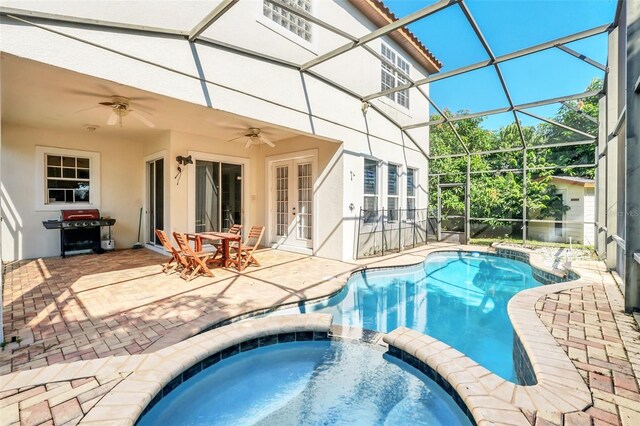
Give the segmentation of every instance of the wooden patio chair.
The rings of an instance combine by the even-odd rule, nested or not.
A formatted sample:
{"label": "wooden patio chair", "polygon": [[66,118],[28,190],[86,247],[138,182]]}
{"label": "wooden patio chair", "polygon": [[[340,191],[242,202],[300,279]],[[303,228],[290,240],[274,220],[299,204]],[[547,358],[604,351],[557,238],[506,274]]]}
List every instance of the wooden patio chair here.
{"label": "wooden patio chair", "polygon": [[[223,250],[224,244],[223,246],[223,241],[218,241],[213,244],[216,249],[214,255],[212,259],[216,258],[218,254],[220,254],[224,256]],[[240,224],[234,224],[229,228],[228,233],[239,235],[240,234],[242,229],[242,225]]]}
{"label": "wooden patio chair", "polygon": [[261,241],[265,230],[265,226],[252,226],[247,236],[246,240],[243,244],[239,253],[237,254],[240,258],[240,270],[242,270],[246,267],[252,264],[259,267],[260,265],[259,261],[253,256]]}
{"label": "wooden patio chair", "polygon": [[212,257],[214,252],[195,252],[191,246],[185,234],[174,231],[173,235],[181,250],[190,265],[183,270],[180,276],[187,281],[189,281],[201,273],[205,274],[211,277],[215,277],[205,262],[209,261]]}
{"label": "wooden patio chair", "polygon": [[163,267],[162,271],[168,274],[169,273],[180,268],[188,268],[189,262],[185,258],[181,252],[170,242],[169,238],[164,230],[156,229],[155,232],[158,239],[166,251],[171,254],[172,258],[166,263],[162,265]]}

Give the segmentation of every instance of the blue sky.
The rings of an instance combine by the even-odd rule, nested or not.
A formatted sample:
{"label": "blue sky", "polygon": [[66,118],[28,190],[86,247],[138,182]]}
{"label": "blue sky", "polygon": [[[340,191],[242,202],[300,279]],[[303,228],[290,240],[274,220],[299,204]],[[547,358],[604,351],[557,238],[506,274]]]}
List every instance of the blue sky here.
{"label": "blue sky", "polygon": [[[465,0],[467,5],[496,57],[534,45],[612,22],[616,6],[616,0]],[[594,77],[604,78],[604,72],[558,49],[551,49],[500,64],[505,80],[515,104],[523,103],[583,92]],[[447,71],[484,60],[488,57],[465,18],[460,7],[455,5],[412,24],[408,27],[444,65],[441,71]],[[448,108],[453,111],[464,110],[475,112],[509,106],[493,67],[489,67],[430,84],[431,97],[440,108]],[[570,48],[601,63],[606,65],[607,45],[607,34],[602,34],[568,44]],[[400,18],[437,1],[401,0],[384,0],[385,4]],[[512,114],[502,114],[486,118],[483,126],[493,130],[512,122]],[[535,114],[552,117],[558,108],[558,104],[536,109]],[[525,125],[536,124],[538,120],[521,117]]]}

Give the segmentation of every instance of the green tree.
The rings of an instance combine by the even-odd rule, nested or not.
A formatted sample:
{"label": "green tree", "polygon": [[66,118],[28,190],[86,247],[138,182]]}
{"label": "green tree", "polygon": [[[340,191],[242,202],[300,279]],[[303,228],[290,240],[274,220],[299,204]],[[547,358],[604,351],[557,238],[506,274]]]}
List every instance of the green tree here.
{"label": "green tree", "polygon": [[[560,107],[553,120],[597,137],[598,133],[598,126],[597,122],[599,111],[598,95],[575,101],[566,102],[572,107],[564,105]],[[557,165],[584,164],[593,164],[595,157],[595,144],[590,144],[550,149],[544,152],[550,163]],[[551,124],[544,123],[537,126],[541,143],[572,142],[589,139],[585,136]],[[559,170],[564,175],[593,178],[595,174],[595,168],[568,168]],[[585,91],[600,91],[603,87],[603,79],[593,79]],[[589,120],[586,116],[592,117],[595,121]]]}
{"label": "green tree", "polygon": [[[470,158],[471,176],[471,216],[486,218],[521,218],[523,206],[523,177],[521,172],[523,157],[521,150],[480,155],[472,153],[512,148],[522,146],[518,126],[514,123],[493,132],[482,128],[483,117],[477,117],[453,122],[453,127],[472,154]],[[557,174],[591,177],[595,174],[593,168],[545,169],[540,168],[576,164],[588,164],[594,161],[595,143],[562,148],[546,148],[527,150],[527,167],[536,170],[527,172],[527,203],[528,217],[552,217],[569,209],[557,200],[556,188],[551,184],[552,175]],[[585,114],[598,119],[598,96],[593,96],[579,101],[574,101],[560,107],[553,120],[596,136],[598,129],[597,124],[585,117]],[[458,157],[436,158],[430,161],[430,205],[436,208],[438,183],[465,183],[467,162],[466,154]],[[546,123],[535,126],[522,126],[523,136],[528,146],[539,146],[547,143],[585,140],[584,136],[560,127]],[[464,149],[448,123],[442,123],[430,127],[430,156],[435,157],[454,154],[465,154]],[[464,186],[443,191],[441,203],[444,214],[462,214],[464,210]],[[602,80],[594,79],[587,88],[588,92],[602,89]],[[444,110],[445,117],[455,116],[450,110]],[[465,114],[469,111],[459,111],[458,114]],[[442,118],[436,115],[431,120]]]}

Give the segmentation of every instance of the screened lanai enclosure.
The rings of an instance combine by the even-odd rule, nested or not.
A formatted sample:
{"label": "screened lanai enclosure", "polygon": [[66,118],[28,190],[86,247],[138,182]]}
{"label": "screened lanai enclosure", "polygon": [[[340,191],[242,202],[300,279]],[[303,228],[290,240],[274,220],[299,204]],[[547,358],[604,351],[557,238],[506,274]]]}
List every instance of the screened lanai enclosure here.
{"label": "screened lanai enclosure", "polygon": [[[467,243],[490,241],[531,242],[580,245],[592,248],[625,282],[626,310],[640,309],[640,149],[638,141],[638,96],[640,81],[640,3],[631,0],[588,2],[588,10],[575,10],[573,2],[503,2],[459,0],[423,1],[384,1],[391,19],[372,32],[355,35],[341,25],[340,17],[318,17],[321,3],[308,0],[271,0],[264,2],[264,13],[280,26],[297,31],[302,38],[314,33],[330,36],[333,46],[301,62],[284,52],[265,47],[258,49],[232,31],[216,31],[216,27],[225,28],[225,15],[231,13],[238,0],[221,0],[204,7],[202,1],[184,11],[186,17],[173,28],[158,28],[150,14],[147,22],[129,22],[125,12],[110,11],[113,21],[100,21],[69,10],[67,14],[56,13],[39,6],[30,11],[1,7],[3,19],[53,32],[48,23],[61,22],[82,28],[107,27],[127,34],[185,39],[199,48],[215,47],[299,72],[300,78],[312,77],[332,86],[360,105],[364,116],[371,110],[395,124],[405,144],[416,147],[428,161],[428,172],[420,175],[411,169],[385,168],[386,177],[374,160],[365,160],[364,201],[358,213],[356,257],[374,256],[436,241]],[[429,48],[435,68],[426,78],[413,79],[404,63],[392,51],[373,49],[370,43],[382,37],[393,37],[410,33],[401,42]],[[382,63],[379,82],[360,81],[339,70],[354,64],[362,54],[372,55]],[[424,114],[408,115],[399,109],[391,114],[381,106],[391,100],[400,105],[419,103]],[[427,208],[417,208],[415,188],[423,188],[428,195]],[[187,76],[216,86],[200,74]],[[206,220],[221,220],[221,209],[210,209],[218,216]],[[153,60],[132,58],[153,66]],[[170,74],[186,72],[165,67]],[[403,189],[402,182],[416,182]]]}

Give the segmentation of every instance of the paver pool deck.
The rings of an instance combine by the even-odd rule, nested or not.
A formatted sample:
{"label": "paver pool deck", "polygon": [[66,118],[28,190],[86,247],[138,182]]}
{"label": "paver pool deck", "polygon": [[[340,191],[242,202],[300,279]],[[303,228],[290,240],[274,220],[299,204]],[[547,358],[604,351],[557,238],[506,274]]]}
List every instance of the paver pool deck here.
{"label": "paver pool deck", "polygon": [[[262,250],[257,255],[263,265],[259,268],[251,267],[241,273],[215,268],[215,278],[200,277],[187,283],[174,274],[165,275],[159,266],[167,258],[149,250],[126,250],[97,255],[25,260],[5,265],[3,304],[4,334],[7,341],[16,336],[20,342],[8,343],[0,355],[0,424],[77,424],[134,369],[137,358],[122,356],[151,354],[166,350],[216,323],[274,306],[322,297],[338,291],[352,272],[363,267],[393,266],[419,263],[431,251],[446,249],[487,250],[479,247],[432,244],[398,254],[348,263],[274,250]],[[524,413],[529,424],[640,425],[640,334],[632,316],[623,313],[623,300],[618,285],[601,262],[574,262],[575,270],[589,276],[590,284],[543,295],[534,302],[536,316],[567,355],[591,392],[592,404],[577,415],[563,416],[554,411],[537,410]],[[69,363],[96,359],[85,366],[85,374],[68,376],[64,381],[59,374]],[[117,368],[103,369],[116,360],[128,360]],[[39,371],[20,373],[16,372],[35,369]]]}

